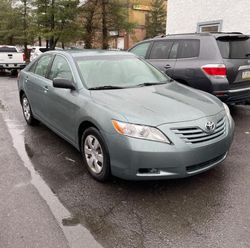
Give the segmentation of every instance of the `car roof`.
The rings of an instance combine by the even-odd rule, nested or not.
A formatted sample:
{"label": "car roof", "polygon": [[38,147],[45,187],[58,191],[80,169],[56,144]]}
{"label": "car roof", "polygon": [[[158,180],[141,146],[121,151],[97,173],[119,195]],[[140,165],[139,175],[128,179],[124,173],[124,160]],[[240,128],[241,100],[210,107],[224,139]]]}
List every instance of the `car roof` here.
{"label": "car roof", "polygon": [[97,49],[72,49],[68,50],[64,50],[60,51],[61,50],[56,50],[45,52],[48,53],[65,54],[67,54],[75,58],[79,57],[100,56],[136,56],[133,54],[128,52],[122,51],[112,51]]}
{"label": "car roof", "polygon": [[162,35],[158,36],[148,39],[142,41],[136,44],[137,46],[137,44],[149,41],[161,40],[168,39],[193,39],[199,37],[210,36],[215,37],[216,40],[218,37],[229,36],[242,36],[243,34],[239,32],[215,32],[211,33],[207,32],[202,32],[204,33],[188,33],[172,34]]}

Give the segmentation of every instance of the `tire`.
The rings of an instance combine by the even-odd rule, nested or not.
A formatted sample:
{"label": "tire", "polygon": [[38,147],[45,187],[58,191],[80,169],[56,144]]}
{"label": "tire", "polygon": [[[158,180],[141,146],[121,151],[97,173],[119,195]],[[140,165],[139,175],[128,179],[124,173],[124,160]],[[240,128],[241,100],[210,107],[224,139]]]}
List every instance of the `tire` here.
{"label": "tire", "polygon": [[39,123],[34,117],[32,113],[31,107],[29,102],[28,99],[24,93],[21,98],[21,102],[23,113],[25,120],[29,126],[30,125],[33,126],[38,124]]}
{"label": "tire", "polygon": [[97,129],[93,127],[90,127],[83,132],[81,139],[81,151],[83,159],[86,165],[88,171],[91,175],[92,177],[98,181],[103,182],[108,181],[108,178],[109,180],[111,176],[110,163],[110,159],[108,149],[103,137]]}
{"label": "tire", "polygon": [[15,69],[11,70],[11,76],[13,77],[17,77],[18,73],[19,72]]}

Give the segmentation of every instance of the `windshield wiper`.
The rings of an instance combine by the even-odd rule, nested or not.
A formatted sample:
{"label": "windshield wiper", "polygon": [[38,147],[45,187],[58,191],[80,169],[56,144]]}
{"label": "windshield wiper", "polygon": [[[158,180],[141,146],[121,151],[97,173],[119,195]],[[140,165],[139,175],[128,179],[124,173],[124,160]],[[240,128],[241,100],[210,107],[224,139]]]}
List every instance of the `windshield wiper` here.
{"label": "windshield wiper", "polygon": [[117,89],[124,89],[124,87],[117,86],[105,85],[106,86],[101,86],[88,88],[88,90],[102,90]]}
{"label": "windshield wiper", "polygon": [[159,83],[151,82],[147,82],[136,85],[135,87],[151,86],[156,85],[160,85],[165,84],[168,82],[166,81],[162,82],[157,82]]}

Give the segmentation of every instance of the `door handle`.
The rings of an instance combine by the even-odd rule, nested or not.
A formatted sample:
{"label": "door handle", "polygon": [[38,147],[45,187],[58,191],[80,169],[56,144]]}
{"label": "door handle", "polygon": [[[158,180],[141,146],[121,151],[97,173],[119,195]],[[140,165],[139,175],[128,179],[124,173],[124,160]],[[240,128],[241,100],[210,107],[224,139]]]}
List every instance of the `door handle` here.
{"label": "door handle", "polygon": [[172,67],[168,64],[163,67],[166,69],[168,69]]}
{"label": "door handle", "polygon": [[47,93],[48,91],[48,86],[44,86],[43,90],[44,88],[44,93]]}

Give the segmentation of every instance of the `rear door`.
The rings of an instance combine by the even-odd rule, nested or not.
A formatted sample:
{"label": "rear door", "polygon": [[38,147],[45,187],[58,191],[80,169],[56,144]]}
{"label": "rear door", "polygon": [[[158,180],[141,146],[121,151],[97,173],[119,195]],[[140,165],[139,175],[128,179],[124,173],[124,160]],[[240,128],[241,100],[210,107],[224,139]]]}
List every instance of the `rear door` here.
{"label": "rear door", "polygon": [[217,38],[217,43],[223,59],[227,72],[227,78],[229,82],[231,89],[234,89],[246,87],[250,87],[250,40],[249,36],[243,35],[228,35],[226,36],[221,36]]}
{"label": "rear door", "polygon": [[32,65],[29,71],[25,75],[24,82],[24,86],[25,92],[28,98],[31,105],[32,110],[35,115],[39,117],[39,119],[44,120],[47,109],[46,110],[44,99],[44,95],[47,94],[48,88],[47,89],[47,84],[49,80],[46,77],[48,70],[48,68],[52,60],[52,56],[53,55],[49,54],[41,57],[36,63]]}
{"label": "rear door", "polygon": [[172,77],[173,75],[174,70],[176,61],[177,53],[179,44],[177,41],[173,40],[157,40],[155,41],[154,41],[150,50],[148,61],[160,70],[164,72],[169,76]]}
{"label": "rear door", "polygon": [[[175,65],[175,69],[173,77],[175,80],[196,88],[203,88],[204,86],[199,87],[200,76],[197,73],[197,67],[198,67],[200,71],[200,67],[196,65],[198,64],[197,63],[200,52],[200,40],[198,39],[183,39],[179,41],[179,46],[176,63]],[[209,90],[207,89],[203,89],[207,91]]]}

